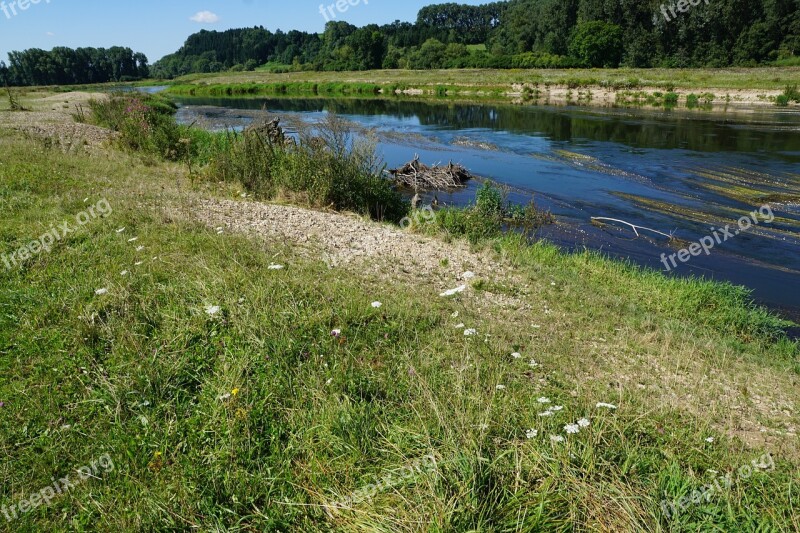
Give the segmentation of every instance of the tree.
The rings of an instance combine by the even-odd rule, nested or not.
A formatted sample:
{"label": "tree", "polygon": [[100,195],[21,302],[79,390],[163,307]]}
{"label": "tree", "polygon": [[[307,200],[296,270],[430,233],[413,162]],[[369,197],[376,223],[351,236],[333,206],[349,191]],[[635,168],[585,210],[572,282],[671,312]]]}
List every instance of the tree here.
{"label": "tree", "polygon": [[423,44],[418,53],[415,67],[425,69],[440,69],[445,67],[445,56],[447,49],[446,45],[437,39],[431,38]]}
{"label": "tree", "polygon": [[619,26],[601,21],[592,21],[579,24],[575,29],[570,41],[569,52],[571,56],[584,66],[589,67],[601,67],[614,68],[618,67],[622,56],[623,46],[623,32]]}

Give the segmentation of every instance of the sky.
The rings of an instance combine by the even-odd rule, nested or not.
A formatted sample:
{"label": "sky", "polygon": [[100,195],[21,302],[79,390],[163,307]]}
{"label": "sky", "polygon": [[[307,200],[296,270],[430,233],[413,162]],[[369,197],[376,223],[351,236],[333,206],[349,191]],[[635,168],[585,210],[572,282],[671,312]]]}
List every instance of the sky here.
{"label": "sky", "polygon": [[[320,10],[321,4],[332,5],[336,0],[159,0],[0,0],[0,59],[7,60],[8,51],[32,48],[50,49],[57,45],[71,48],[125,46],[146,54],[151,64],[165,55],[177,51],[189,35],[202,29],[213,30],[259,26],[272,30],[322,32],[326,21]],[[333,8],[334,19],[328,9],[325,15],[331,20],[344,20],[360,27],[370,23],[384,24],[397,20],[414,22],[419,8],[443,1],[437,0],[349,0],[344,11]],[[463,4],[480,5],[489,0],[458,0]]]}

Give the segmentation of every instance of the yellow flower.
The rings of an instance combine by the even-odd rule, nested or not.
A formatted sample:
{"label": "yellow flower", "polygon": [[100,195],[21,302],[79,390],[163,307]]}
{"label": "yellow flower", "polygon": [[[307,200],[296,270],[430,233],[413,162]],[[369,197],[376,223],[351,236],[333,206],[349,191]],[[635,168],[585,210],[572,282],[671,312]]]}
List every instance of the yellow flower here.
{"label": "yellow flower", "polygon": [[232,396],[237,396],[240,390],[239,388],[234,388],[231,392]]}
{"label": "yellow flower", "polygon": [[155,458],[158,458],[162,456],[162,452],[158,451],[156,451],[154,455]]}

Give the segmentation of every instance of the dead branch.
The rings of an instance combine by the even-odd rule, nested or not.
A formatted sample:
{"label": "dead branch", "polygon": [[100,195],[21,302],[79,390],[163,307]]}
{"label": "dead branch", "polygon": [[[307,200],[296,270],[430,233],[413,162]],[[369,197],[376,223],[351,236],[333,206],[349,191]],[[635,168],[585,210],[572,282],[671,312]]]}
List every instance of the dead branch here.
{"label": "dead branch", "polygon": [[617,219],[602,217],[592,217],[591,219],[594,224],[596,222],[601,223],[601,221],[615,222],[623,224],[628,226],[632,228],[637,237],[641,236],[640,235],[638,230],[643,230],[647,231],[663,236],[667,238],[671,241],[676,238],[671,234],[667,234],[663,232],[649,228],[632,224],[632,223]]}

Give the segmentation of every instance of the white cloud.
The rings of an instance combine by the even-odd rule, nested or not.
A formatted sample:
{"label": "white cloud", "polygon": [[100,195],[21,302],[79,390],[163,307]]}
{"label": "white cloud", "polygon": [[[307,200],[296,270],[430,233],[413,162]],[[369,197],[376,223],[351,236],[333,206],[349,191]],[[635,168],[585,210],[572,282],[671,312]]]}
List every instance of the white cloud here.
{"label": "white cloud", "polygon": [[212,24],[216,23],[221,19],[218,15],[210,11],[200,11],[190,18],[190,20],[198,23],[207,24]]}
{"label": "white cloud", "polygon": [[51,32],[48,31],[47,33],[46,31],[46,35],[49,36],[55,36],[55,33]]}

